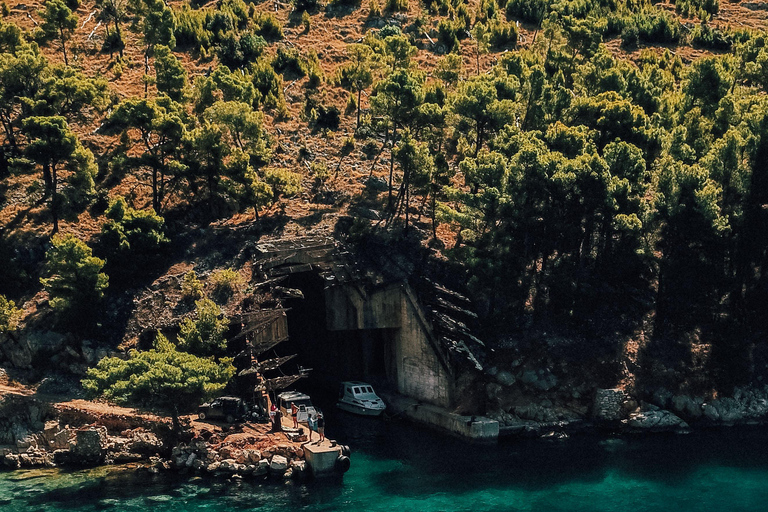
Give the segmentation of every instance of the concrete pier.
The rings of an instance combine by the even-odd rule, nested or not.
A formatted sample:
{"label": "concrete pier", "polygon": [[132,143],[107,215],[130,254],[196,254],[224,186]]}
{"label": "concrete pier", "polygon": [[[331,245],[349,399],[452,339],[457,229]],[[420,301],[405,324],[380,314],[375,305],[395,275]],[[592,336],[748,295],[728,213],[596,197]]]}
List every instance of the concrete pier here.
{"label": "concrete pier", "polygon": [[341,446],[326,439],[321,443],[307,443],[303,445],[305,460],[314,477],[319,477],[331,475],[340,474],[336,468],[336,461],[342,454]]}
{"label": "concrete pier", "polygon": [[482,416],[469,416],[456,414],[436,405],[425,404],[411,398],[395,394],[379,393],[388,405],[387,413],[391,416],[401,416],[416,422],[430,426],[451,434],[473,441],[482,442],[497,442],[500,430],[498,421]]}

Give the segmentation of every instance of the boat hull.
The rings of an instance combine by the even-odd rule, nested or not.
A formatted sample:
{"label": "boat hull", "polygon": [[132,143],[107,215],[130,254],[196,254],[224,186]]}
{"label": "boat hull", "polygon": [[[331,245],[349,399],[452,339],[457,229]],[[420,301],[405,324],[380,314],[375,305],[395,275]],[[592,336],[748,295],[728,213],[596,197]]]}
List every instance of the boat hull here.
{"label": "boat hull", "polygon": [[377,416],[381,415],[384,411],[384,409],[372,409],[359,406],[359,405],[347,403],[348,402],[339,401],[337,403],[337,407],[342,410],[355,414],[365,416]]}

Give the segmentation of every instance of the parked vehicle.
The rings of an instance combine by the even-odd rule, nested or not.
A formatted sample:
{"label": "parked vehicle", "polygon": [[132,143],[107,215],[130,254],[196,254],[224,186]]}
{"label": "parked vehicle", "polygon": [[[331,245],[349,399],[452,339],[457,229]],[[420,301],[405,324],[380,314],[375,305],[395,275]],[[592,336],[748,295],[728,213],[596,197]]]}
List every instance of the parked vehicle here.
{"label": "parked vehicle", "polygon": [[277,396],[281,413],[285,416],[291,418],[291,403],[295,404],[298,409],[297,418],[297,422],[307,423],[310,415],[315,415],[320,412],[319,410],[314,407],[309,396],[303,393],[296,391],[286,391],[281,393]]}
{"label": "parked vehicle", "polygon": [[198,409],[198,416],[200,420],[211,419],[223,419],[228,423],[232,423],[243,420],[247,417],[248,412],[247,407],[243,400],[237,397],[228,397],[226,396],[217,398],[207,403],[200,405]]}
{"label": "parked vehicle", "polygon": [[343,410],[360,415],[371,416],[377,416],[384,412],[386,407],[383,401],[375,393],[371,385],[363,382],[355,381],[341,382],[339,401],[337,403],[337,407]]}

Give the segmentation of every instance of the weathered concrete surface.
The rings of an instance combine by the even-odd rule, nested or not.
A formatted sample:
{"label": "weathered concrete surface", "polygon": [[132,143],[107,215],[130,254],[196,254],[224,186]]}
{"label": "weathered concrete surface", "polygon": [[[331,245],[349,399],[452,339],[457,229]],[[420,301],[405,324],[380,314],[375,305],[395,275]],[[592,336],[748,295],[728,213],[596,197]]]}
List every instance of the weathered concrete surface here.
{"label": "weathered concrete surface", "polygon": [[440,358],[434,348],[430,328],[421,311],[403,282],[383,287],[367,294],[352,284],[326,287],[325,291],[326,303],[326,322],[328,330],[392,329],[389,349],[393,355],[393,368],[388,368],[387,374],[391,375],[399,393],[430,403],[448,408],[452,403],[455,390],[454,379],[449,373],[447,365]]}
{"label": "weathered concrete surface", "polygon": [[381,393],[382,397],[387,403],[390,414],[400,414],[414,421],[434,427],[444,431],[473,441],[488,442],[494,442],[498,440],[500,430],[498,421],[482,416],[469,416],[457,414],[435,405],[421,403],[411,398],[387,393]]}
{"label": "weathered concrete surface", "polygon": [[332,447],[330,442],[326,440],[322,443],[308,443],[303,446],[304,450],[304,458],[314,477],[327,476],[335,473],[335,466],[336,460],[341,454],[341,447],[338,445]]}

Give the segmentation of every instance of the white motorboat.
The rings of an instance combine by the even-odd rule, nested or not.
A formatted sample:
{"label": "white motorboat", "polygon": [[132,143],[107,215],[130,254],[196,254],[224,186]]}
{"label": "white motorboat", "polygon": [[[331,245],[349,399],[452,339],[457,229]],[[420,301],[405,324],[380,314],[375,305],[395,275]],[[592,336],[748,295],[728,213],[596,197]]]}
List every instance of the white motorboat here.
{"label": "white motorboat", "polygon": [[375,393],[371,385],[363,382],[355,381],[341,382],[339,401],[337,403],[337,407],[343,410],[360,415],[371,416],[378,416],[384,411],[386,407],[383,401]]}

